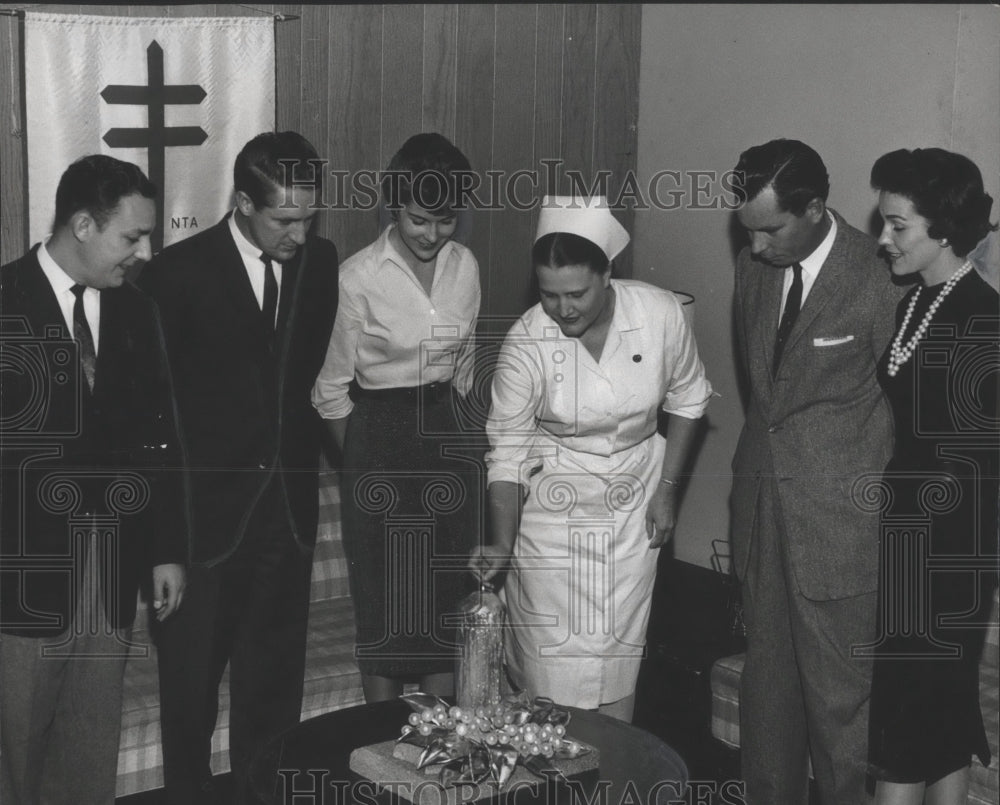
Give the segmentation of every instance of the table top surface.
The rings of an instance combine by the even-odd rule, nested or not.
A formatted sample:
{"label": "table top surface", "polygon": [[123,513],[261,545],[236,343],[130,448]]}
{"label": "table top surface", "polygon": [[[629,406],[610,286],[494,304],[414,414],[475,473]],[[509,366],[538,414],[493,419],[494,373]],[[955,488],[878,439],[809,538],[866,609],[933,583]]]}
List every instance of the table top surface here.
{"label": "table top surface", "polygon": [[[396,700],[338,710],[304,721],[272,739],[254,761],[251,770],[251,787],[259,802],[271,805],[288,805],[297,793],[305,795],[322,790],[327,796],[314,796],[309,801],[322,805],[348,805],[353,799],[349,790],[350,782],[359,779],[349,768],[349,756],[355,748],[396,738],[411,711],[406,702]],[[634,790],[645,804],[649,791],[658,786],[656,799],[668,802],[679,793],[687,779],[687,769],[679,755],[656,736],[624,722],[590,711],[568,708],[571,714],[566,734],[598,749],[600,753],[600,779],[608,784],[608,803],[627,801],[629,790]]]}

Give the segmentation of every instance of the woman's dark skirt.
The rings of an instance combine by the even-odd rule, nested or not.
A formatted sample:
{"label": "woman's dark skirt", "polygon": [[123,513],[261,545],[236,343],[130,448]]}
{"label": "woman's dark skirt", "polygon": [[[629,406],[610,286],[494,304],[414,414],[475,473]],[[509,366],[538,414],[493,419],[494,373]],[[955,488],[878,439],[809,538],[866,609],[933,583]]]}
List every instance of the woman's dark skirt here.
{"label": "woman's dark skirt", "polygon": [[361,673],[392,677],[415,676],[454,671],[457,603],[474,587],[474,579],[466,568],[467,557],[479,542],[482,477],[475,438],[463,439],[456,422],[456,395],[447,386],[355,393],[355,406],[348,420],[341,487],[344,540],[357,625],[356,655]]}

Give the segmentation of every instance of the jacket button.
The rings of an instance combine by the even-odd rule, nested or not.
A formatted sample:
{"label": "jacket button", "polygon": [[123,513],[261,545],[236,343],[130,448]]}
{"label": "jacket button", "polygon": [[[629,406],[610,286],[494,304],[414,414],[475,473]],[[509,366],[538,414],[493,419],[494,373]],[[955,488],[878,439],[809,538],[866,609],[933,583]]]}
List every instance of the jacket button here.
{"label": "jacket button", "polygon": [[779,426],[771,426],[768,428],[768,432],[773,434],[780,430],[782,428]]}

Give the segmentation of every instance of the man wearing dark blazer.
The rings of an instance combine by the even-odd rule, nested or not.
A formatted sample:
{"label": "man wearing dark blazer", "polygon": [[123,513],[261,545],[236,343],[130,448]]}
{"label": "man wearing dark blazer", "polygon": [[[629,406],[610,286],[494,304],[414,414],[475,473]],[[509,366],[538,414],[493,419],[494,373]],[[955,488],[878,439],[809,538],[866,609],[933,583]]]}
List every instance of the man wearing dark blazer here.
{"label": "man wearing dark blazer", "polygon": [[856,505],[855,481],[883,469],[891,452],[892,422],[876,376],[876,366],[893,333],[895,307],[902,293],[877,255],[877,244],[826,207],[829,184],[825,165],[813,149],[797,140],[776,140],[743,152],[736,170],[742,204],[735,215],[751,241],[738,255],[735,294],[735,324],[739,359],[749,390],[746,418],[733,462],[732,545],[736,573],[740,579],[747,630],[747,658],[741,681],[740,712],[742,770],[750,805],[801,805],[807,801],[809,760],[823,805],[845,805],[867,801],[865,782],[870,660],[852,657],[852,648],[875,640],[878,539],[878,517]]}
{"label": "man wearing dark blazer", "polygon": [[0,423],[0,529],[0,801],[25,805],[52,803],[108,805],[114,801],[121,718],[122,681],[140,582],[149,591],[156,618],[164,622],[179,606],[184,590],[186,551],[186,505],[169,369],[154,302],[125,280],[126,270],[151,256],[149,237],[155,222],[155,188],[136,166],[103,155],[80,158],[63,173],[57,191],[53,235],[26,255],[0,269]]}
{"label": "man wearing dark blazer", "polygon": [[235,209],[218,224],[162,251],[144,270],[138,282],[160,305],[176,387],[182,438],[190,471],[193,505],[192,563],[184,616],[163,625],[156,636],[160,663],[161,722],[167,801],[179,805],[212,802],[211,737],[216,723],[218,690],[227,661],[230,667],[230,758],[237,803],[244,803],[247,773],[254,754],[269,737],[298,722],[302,698],[311,559],[318,519],[318,464],[322,426],[310,401],[311,389],[324,358],[337,306],[338,258],[333,244],[308,232],[322,201],[322,166],[312,146],[296,132],[260,134],[245,145],[234,166]]}

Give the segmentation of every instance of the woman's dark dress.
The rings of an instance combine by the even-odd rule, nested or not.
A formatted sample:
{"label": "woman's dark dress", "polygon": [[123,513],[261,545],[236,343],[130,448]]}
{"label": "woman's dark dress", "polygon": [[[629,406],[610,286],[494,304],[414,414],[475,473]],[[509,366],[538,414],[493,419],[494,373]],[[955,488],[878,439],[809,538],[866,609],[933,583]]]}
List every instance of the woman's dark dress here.
{"label": "woman's dark dress", "polygon": [[[998,461],[997,394],[1000,365],[997,336],[1000,311],[997,294],[973,270],[960,280],[938,308],[915,353],[892,378],[887,374],[888,350],[880,364],[880,378],[895,417],[895,450],[884,476],[890,494],[882,514],[879,600],[881,639],[875,661],[870,716],[869,762],[873,777],[891,782],[933,782],[969,764],[973,753],[987,766],[991,757],[980,711],[978,667],[997,577],[997,483]],[[943,285],[923,289],[903,338],[909,340]],[[916,287],[901,301],[897,313],[897,331]]]}

